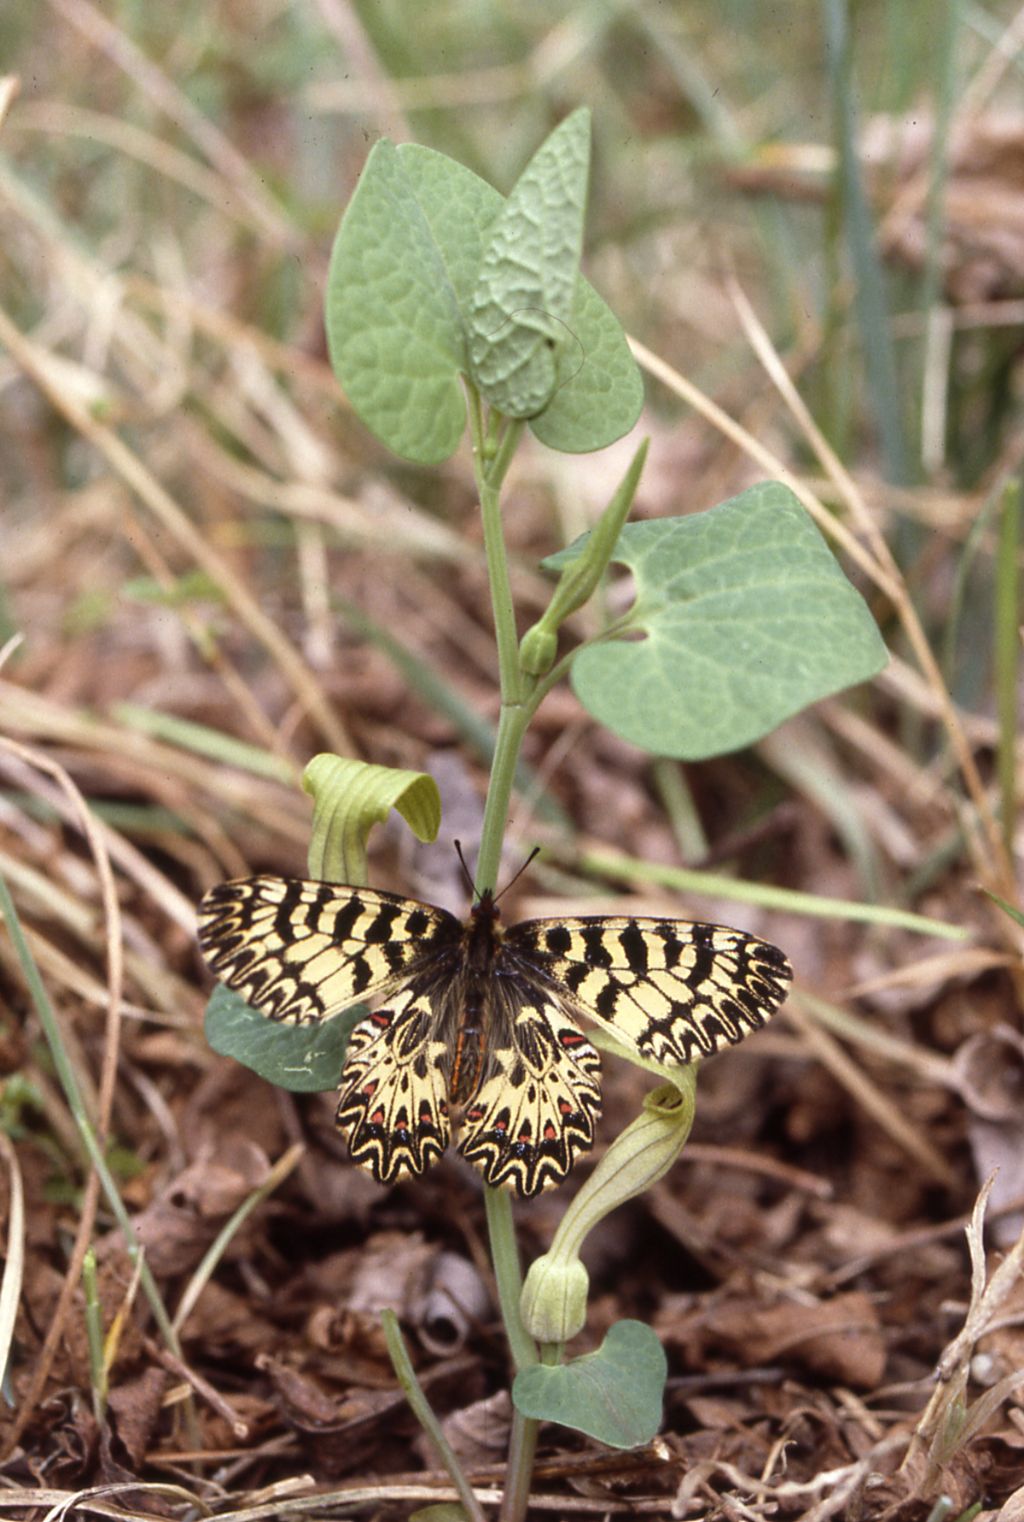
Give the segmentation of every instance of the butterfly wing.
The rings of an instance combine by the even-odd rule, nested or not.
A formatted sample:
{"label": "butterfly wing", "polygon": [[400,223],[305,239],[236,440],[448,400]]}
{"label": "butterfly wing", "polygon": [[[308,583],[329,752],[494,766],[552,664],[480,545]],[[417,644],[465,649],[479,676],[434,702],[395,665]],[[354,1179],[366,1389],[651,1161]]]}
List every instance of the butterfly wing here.
{"label": "butterfly wing", "polygon": [[401,989],[389,1003],[358,1024],[350,1036],[339,1096],[336,1123],[346,1133],[352,1161],[370,1170],[378,1183],[393,1184],[405,1173],[418,1176],[441,1156],[451,1138],[444,1065],[449,1045],[439,1036],[440,1022],[438,1006],[416,986]]}
{"label": "butterfly wing", "polygon": [[386,1008],[378,1009],[351,1032],[338,1099],[338,1127],[347,1133],[351,1161],[369,1169],[379,1184],[396,1184],[404,1172],[417,1175],[436,1162],[449,1142],[450,1127],[444,1066],[448,1046],[438,1035],[438,1011],[426,995],[414,986],[400,990]]}
{"label": "butterfly wing", "polygon": [[600,1113],[599,1056],[553,995],[525,975],[510,988],[496,983],[493,992],[492,1028],[489,1043],[490,1069],[464,1113],[460,1152],[482,1171],[485,1181],[493,1187],[511,1184],[521,1196],[529,1197],[564,1180],[577,1155],[592,1146],[595,1122]]}
{"label": "butterfly wing", "polygon": [[330,883],[264,876],[221,883],[206,894],[199,907],[199,941],[210,969],[250,1004],[272,1019],[301,1024],[327,1019],[361,999],[394,989],[409,975],[457,946],[461,933],[460,921],[442,909],[395,895]]}
{"label": "butterfly wing", "polygon": [[542,970],[564,990],[570,1003],[616,1040],[658,1064],[670,1067],[683,1066],[736,1042],[762,1025],[784,1001],[793,972],[781,951],[756,937],[718,925],[646,918],[596,917],[561,920],[528,920],[510,927],[502,949],[511,966],[521,962]]}

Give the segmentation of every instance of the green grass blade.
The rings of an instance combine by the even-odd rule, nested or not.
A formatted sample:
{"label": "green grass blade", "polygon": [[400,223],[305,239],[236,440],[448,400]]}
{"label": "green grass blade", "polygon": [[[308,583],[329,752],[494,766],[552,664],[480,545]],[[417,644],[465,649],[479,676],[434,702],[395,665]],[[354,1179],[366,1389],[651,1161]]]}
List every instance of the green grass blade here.
{"label": "green grass blade", "polygon": [[660,885],[684,893],[695,893],[820,918],[831,918],[907,929],[917,933],[955,941],[969,940],[974,932],[968,927],[949,924],[891,906],[828,898],[772,885],[748,882],[724,876],[621,856],[611,852],[591,850],[582,852],[576,859],[579,868],[598,876]]}
{"label": "green grass blade", "polygon": [[873,220],[861,174],[847,0],[823,0],[826,55],[835,109],[839,159],[838,187],[844,214],[845,231],[857,287],[856,312],[863,347],[866,375],[887,476],[892,483],[901,484],[912,480],[903,421],[903,408],[889,313],[884,274],[875,241]]}
{"label": "green grass blade", "polygon": [[1018,678],[1020,659],[1020,575],[1019,571],[1021,496],[1021,482],[1015,481],[1007,485],[1002,497],[995,576],[994,667],[998,726],[997,763],[1003,837],[1008,853],[1012,853],[1017,809],[1016,786],[1016,744],[1018,729]]}

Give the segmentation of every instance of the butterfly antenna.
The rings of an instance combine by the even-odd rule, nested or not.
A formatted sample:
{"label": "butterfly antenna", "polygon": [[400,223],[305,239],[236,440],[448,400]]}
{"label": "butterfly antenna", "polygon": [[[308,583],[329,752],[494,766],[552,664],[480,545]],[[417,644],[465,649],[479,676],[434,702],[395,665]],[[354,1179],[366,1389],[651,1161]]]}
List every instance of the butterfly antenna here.
{"label": "butterfly antenna", "polygon": [[471,897],[475,895],[475,886],[473,877],[468,868],[463,852],[460,840],[455,839],[453,843],[463,875]]}
{"label": "butterfly antenna", "polygon": [[[540,847],[536,845],[512,878],[494,899],[494,903],[506,893],[526,870],[540,852]],[[453,843],[463,874],[471,896],[476,894],[475,884],[466,862],[460,841],[456,839]]]}
{"label": "butterfly antenna", "polygon": [[515,874],[496,897],[495,902],[497,902],[515,883],[520,878],[540,852],[540,846],[535,846]]}

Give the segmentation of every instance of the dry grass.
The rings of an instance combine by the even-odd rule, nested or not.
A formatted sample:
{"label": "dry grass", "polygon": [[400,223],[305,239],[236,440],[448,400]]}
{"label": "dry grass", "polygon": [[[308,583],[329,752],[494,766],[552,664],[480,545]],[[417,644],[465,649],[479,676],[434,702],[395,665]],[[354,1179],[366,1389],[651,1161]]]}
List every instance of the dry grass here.
{"label": "dry grass", "polygon": [[[473,837],[484,779],[480,727],[496,714],[486,594],[467,458],[421,473],[388,459],[347,410],[325,363],[320,311],[331,231],[372,139],[384,131],[450,151],[502,186],[566,106],[593,102],[597,149],[590,274],[629,327],[648,377],[650,461],[638,508],[645,516],[706,507],[766,474],[789,481],[871,603],[895,658],[873,685],[823,704],[747,754],[686,768],[652,761],[593,726],[566,691],[547,700],[530,742],[534,783],[517,806],[514,850],[549,848],[519,896],[527,913],[585,899],[740,921],[786,947],[799,973],[790,1019],[706,1072],[693,1145],[669,1178],[593,1243],[590,1345],[623,1314],[652,1321],[671,1356],[664,1431],[648,1451],[620,1456],[546,1428],[536,1483],[535,1514],[805,1518],[1021,1515],[1020,1234],[1024,1218],[1020,931],[979,889],[1016,903],[1015,730],[995,698],[993,593],[1005,481],[1019,471],[1024,200],[1019,149],[1020,14],[999,5],[960,20],[957,91],[943,96],[941,38],[903,39],[901,86],[882,10],[858,8],[857,48],[875,166],[868,182],[883,243],[911,474],[890,484],[850,267],[827,208],[831,99],[819,69],[816,6],[795,5],[785,38],[756,6],[670,8],[527,7],[502,21],[488,7],[348,8],[333,0],[259,0],[173,8],[41,0],[0,15],[2,53],[21,84],[0,96],[0,492],[0,865],[48,996],[88,1127],[98,1135],[152,1280],[141,1281],[47,1051],[14,941],[0,932],[0,1192],[7,1204],[0,1337],[13,1337],[0,1428],[0,1514],[185,1515],[398,1515],[449,1493],[402,1412],[377,1319],[381,1304],[398,1308],[417,1354],[419,1376],[487,1503],[500,1483],[507,1380],[474,1182],[453,1163],[390,1195],[350,1168],[331,1125],[330,1095],[295,1101],[210,1053],[201,1034],[207,983],[194,947],[193,903],[213,881],[257,867],[302,871],[309,811],[296,782],[309,755],[326,748],[439,774],[450,835]],[[520,462],[508,525],[524,626],[543,604],[536,560],[586,525],[620,460],[553,458],[537,449]],[[385,832],[374,867],[379,882],[437,900],[459,890],[443,844],[424,854]],[[912,910],[967,938],[935,941],[902,923],[803,912],[826,898]],[[806,896],[725,903],[719,877],[730,874]],[[437,1308],[453,1261],[474,1310],[451,1330]],[[607,1135],[636,1108],[635,1077],[609,1074]],[[559,1206],[544,1199],[520,1214],[529,1253],[548,1240]],[[953,183],[948,218],[929,221],[936,162]],[[931,138],[884,137],[917,103]],[[399,664],[347,609],[361,610],[403,648]],[[985,1261],[977,1192],[995,1166]],[[171,1332],[154,1323],[149,1281]]]}

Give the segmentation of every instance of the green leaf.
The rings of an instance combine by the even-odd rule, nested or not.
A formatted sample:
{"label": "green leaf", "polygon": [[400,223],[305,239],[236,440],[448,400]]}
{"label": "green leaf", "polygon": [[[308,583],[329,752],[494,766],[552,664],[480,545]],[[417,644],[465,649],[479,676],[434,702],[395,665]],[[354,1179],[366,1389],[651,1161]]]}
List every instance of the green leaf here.
{"label": "green leaf", "polygon": [[[637,596],[629,617],[629,632],[642,632],[641,640],[618,640],[582,647],[572,666],[573,687],[587,710],[621,736],[654,753],[693,761],[734,750],[757,740],[807,705],[879,672],[889,655],[863,599],[848,581],[817,528],[788,487],[766,481],[705,512],[696,515],[626,524],[611,559],[633,571]],[[559,570],[581,550],[574,545],[544,563]]]}
{"label": "green leaf", "polygon": [[205,1035],[210,1046],[221,1055],[232,1057],[272,1083],[293,1092],[316,1092],[334,1089],[339,1083],[351,1029],[366,1013],[364,1006],[356,1005],[339,1016],[319,1024],[294,1025],[275,1022],[248,1005],[238,994],[218,983],[211,994],[205,1013]]}
{"label": "green leaf", "polygon": [[559,372],[559,350],[575,346],[570,325],[573,317],[585,218],[590,145],[590,114],[584,107],[565,119],[546,139],[521,175],[491,227],[480,263],[470,308],[469,347],[473,379],[485,401],[510,417],[529,418],[539,413],[550,400],[558,382],[578,369],[583,354],[575,353],[563,378]]}
{"label": "green leaf", "polygon": [[622,1449],[640,1446],[652,1440],[660,1427],[667,1366],[666,1356],[654,1332],[642,1322],[627,1320],[612,1325],[598,1351],[557,1366],[536,1364],[520,1371],[513,1384],[513,1403],[528,1418],[552,1421],[581,1432],[609,1446]]}
{"label": "green leaf", "polygon": [[457,376],[465,367],[463,333],[454,291],[437,244],[394,145],[383,139],[372,150],[336,236],[328,277],[325,318],[330,361],[356,412],[376,436],[400,455],[423,464],[439,463],[455,451],[465,426],[465,402]]}
{"label": "green leaf", "polygon": [[583,453],[606,447],[631,429],[640,415],[644,397],[642,379],[618,320],[597,292],[581,277],[571,326],[578,344],[566,347],[561,357],[562,367],[573,365],[573,373],[555,391],[546,409],[529,422],[532,433],[547,447],[566,453]]}
{"label": "green leaf", "polygon": [[[466,340],[477,277],[490,233],[506,202],[499,192],[461,163],[413,143],[396,147],[384,141],[373,149],[338,231],[328,279],[325,316],[332,365],[353,406],[367,427],[393,451],[424,465],[440,462],[456,449],[466,424],[460,376],[470,371]],[[560,351],[551,403],[529,423],[537,437],[553,449],[579,453],[605,447],[633,427],[643,402],[642,382],[619,323],[593,288],[579,276],[568,321],[573,337]]]}
{"label": "green leaf", "polygon": [[301,785],[314,799],[314,817],[308,856],[310,877],[361,886],[367,882],[367,840],[371,826],[384,820],[393,807],[400,813],[420,841],[434,841],[441,821],[441,800],[435,781],[427,774],[376,765],[323,752],[312,759],[305,768]]}

